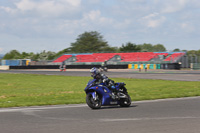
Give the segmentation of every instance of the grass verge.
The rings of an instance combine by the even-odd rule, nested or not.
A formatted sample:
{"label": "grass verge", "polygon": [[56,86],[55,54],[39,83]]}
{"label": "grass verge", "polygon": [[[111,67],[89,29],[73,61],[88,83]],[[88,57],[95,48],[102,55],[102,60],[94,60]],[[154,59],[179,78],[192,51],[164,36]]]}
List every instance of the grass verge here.
{"label": "grass verge", "polygon": [[[0,107],[11,107],[26,106],[45,105],[68,104],[72,104],[85,103],[85,94],[84,89],[90,77],[79,77],[69,76],[47,75],[21,74],[6,74],[0,73]],[[133,101],[144,100],[160,99],[165,98],[176,98],[181,97],[200,96],[200,82],[194,81],[195,82],[187,81],[172,81],[162,80],[140,79],[113,78],[112,79],[116,82],[125,82],[129,93]]]}

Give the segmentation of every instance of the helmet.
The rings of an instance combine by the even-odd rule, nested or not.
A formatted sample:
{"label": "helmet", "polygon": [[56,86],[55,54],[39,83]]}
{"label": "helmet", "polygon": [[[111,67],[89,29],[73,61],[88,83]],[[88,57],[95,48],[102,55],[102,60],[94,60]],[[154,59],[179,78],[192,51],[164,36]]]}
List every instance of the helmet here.
{"label": "helmet", "polygon": [[100,73],[98,69],[95,67],[93,67],[90,71],[92,77],[94,78]]}

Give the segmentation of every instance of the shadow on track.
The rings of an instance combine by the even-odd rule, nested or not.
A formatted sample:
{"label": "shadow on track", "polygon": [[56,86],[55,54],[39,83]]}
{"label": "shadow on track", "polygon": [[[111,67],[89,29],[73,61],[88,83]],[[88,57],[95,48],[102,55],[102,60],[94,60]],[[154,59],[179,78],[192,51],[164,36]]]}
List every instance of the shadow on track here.
{"label": "shadow on track", "polygon": [[96,110],[109,109],[124,109],[137,107],[139,105],[132,105],[129,107],[124,107],[118,106],[112,105],[114,106],[104,106],[99,109]]}

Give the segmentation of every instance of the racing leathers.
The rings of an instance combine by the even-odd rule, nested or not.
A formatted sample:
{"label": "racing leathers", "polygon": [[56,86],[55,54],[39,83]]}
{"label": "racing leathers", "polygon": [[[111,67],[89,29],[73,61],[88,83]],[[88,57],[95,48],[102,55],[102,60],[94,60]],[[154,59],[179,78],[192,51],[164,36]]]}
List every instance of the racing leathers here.
{"label": "racing leathers", "polygon": [[108,78],[105,74],[101,73],[99,73],[93,78],[97,80],[96,81],[97,84],[101,83],[105,83],[106,87],[110,90],[111,90],[112,93],[110,95],[112,99],[114,99],[118,98],[117,93],[117,91],[114,84],[114,81]]}

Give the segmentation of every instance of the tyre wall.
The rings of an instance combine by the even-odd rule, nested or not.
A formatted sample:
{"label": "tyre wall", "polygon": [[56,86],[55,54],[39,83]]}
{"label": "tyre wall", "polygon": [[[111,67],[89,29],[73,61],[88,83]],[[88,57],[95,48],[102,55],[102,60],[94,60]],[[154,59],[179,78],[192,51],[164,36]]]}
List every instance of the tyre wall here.
{"label": "tyre wall", "polygon": [[164,64],[129,64],[128,67],[130,69],[155,69],[153,70],[160,69],[173,69],[180,70],[181,66],[180,64],[176,63],[168,63]]}
{"label": "tyre wall", "polygon": [[[167,64],[132,64],[116,65],[107,65],[107,68],[110,69],[128,69],[126,68],[133,69],[173,69],[180,70],[180,64],[176,63],[169,63]],[[58,65],[31,65],[27,66],[10,66],[10,69],[59,69],[60,66]],[[98,68],[102,66],[100,65],[66,65],[66,69],[91,69],[92,67],[96,67]]]}

